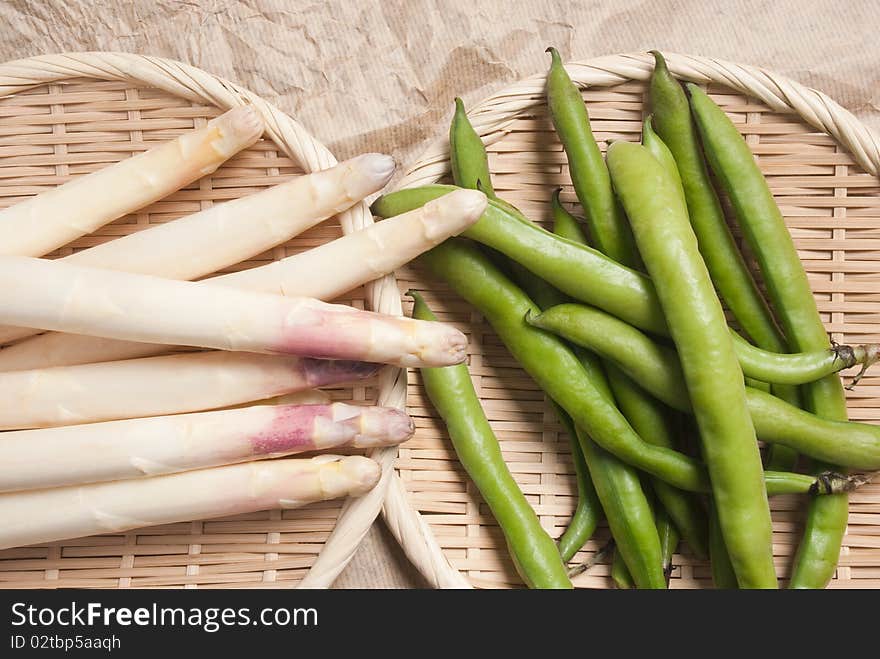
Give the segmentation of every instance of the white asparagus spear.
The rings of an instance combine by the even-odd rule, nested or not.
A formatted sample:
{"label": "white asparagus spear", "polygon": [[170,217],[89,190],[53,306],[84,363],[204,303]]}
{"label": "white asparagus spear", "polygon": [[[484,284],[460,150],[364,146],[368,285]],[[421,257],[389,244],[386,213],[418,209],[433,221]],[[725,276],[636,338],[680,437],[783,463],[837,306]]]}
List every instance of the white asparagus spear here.
{"label": "white asparagus spear", "polygon": [[[345,210],[360,200],[385,186],[394,171],[394,159],[380,154],[364,154],[326,170],[303,176],[254,194],[214,206],[207,209],[73,254],[61,260],[91,267],[160,276],[170,279],[192,280],[248,259],[284,242],[326,219]],[[0,326],[0,344],[37,334],[38,330],[31,328]]]}
{"label": "white asparagus spear", "polygon": [[86,483],[147,477],[340,447],[371,448],[396,445],[410,438],[414,430],[413,422],[405,412],[394,408],[335,403],[328,405],[260,405],[237,409],[185,414],[3,433],[0,437],[0,492],[60,487]]}
{"label": "white asparagus spear", "polygon": [[369,363],[216,351],[186,353],[141,359],[14,372],[0,374],[0,430],[40,428],[216,409],[326,385],[355,381],[375,374],[379,367]]}
{"label": "white asparagus spear", "polygon": [[224,162],[259,139],[264,127],[261,117],[253,107],[246,106],[231,110],[209,122],[205,127],[189,132],[137,155],[68,182],[0,211],[0,254],[41,256],[124,215],[148,205],[214,171]]}
{"label": "white asparagus spear", "polygon": [[[305,296],[328,300],[365,283],[393,271],[447,238],[460,233],[476,221],[485,209],[486,199],[480,192],[460,190],[430,202],[418,209],[389,219],[307,251],[264,266],[211,278],[202,282],[207,285],[223,285],[242,289],[283,294],[287,296]],[[0,350],[0,372],[134,358],[162,354],[168,346],[53,332],[48,333]]]}
{"label": "white asparagus spear", "polygon": [[146,526],[226,516],[277,508],[296,508],[312,502],[365,493],[375,485],[381,475],[378,463],[361,456],[319,456],[309,459],[290,459],[253,462],[139,479],[0,494],[0,549],[97,534],[112,534]]}
{"label": "white asparagus spear", "polygon": [[413,367],[435,367],[461,363],[466,357],[466,338],[450,325],[358,310],[344,305],[333,305],[311,298],[296,298],[242,291],[238,289],[79,266],[65,262],[14,256],[0,256],[0,322],[125,340],[265,353],[292,354],[331,359],[352,359]]}

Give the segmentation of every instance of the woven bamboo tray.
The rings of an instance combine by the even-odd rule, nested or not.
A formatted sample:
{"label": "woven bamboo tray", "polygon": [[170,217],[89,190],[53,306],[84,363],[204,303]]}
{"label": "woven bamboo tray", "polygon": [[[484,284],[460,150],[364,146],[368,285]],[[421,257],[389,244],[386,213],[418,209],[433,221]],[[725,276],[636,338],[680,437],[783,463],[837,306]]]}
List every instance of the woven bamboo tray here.
{"label": "woven bamboo tray", "polygon": [[[823,95],[768,71],[716,60],[668,54],[670,69],[678,76],[704,85],[736,122],[756,155],[786,218],[806,268],[826,327],[836,341],[854,343],[880,340],[880,161],[880,140],[841,107]],[[416,436],[402,448],[384,511],[387,521],[412,561],[435,587],[521,587],[492,516],[457,461],[446,434],[414,374],[407,394],[408,409],[418,425]],[[469,361],[475,385],[510,467],[550,535],[560,536],[574,508],[576,492],[567,440],[540,390],[512,359],[486,322],[446,287],[412,265],[397,274],[402,287],[421,289],[440,319],[453,323],[470,336]],[[576,204],[563,151],[551,124],[544,101],[544,74],[520,82],[471,108],[470,118],[487,145],[495,191],[539,223],[549,222],[549,196],[554,187],[563,186],[563,201]],[[613,139],[639,140],[652,57],[640,54],[607,57],[566,66],[572,78],[582,88],[598,143]],[[833,587],[880,587],[880,482],[851,495],[849,525]],[[802,501],[793,497],[772,498],[776,570],[784,580],[801,533]],[[448,176],[448,142],[445,133],[409,170],[399,188],[436,182]],[[848,397],[851,419],[880,423],[880,371],[876,367]],[[674,557],[672,588],[712,587],[709,566],[685,552]],[[600,564],[573,580],[578,587],[611,587],[608,564]],[[608,530],[603,527],[574,561],[584,562],[609,539]]]}
{"label": "woven bamboo tray", "polygon": [[[202,124],[229,108],[250,102],[262,112],[267,128],[264,139],[234,157],[212,174],[137,213],[114,222],[56,252],[57,257],[274,185],[297,175],[337,164],[330,152],[294,120],[249,91],[193,67],[169,60],[118,53],[74,53],[33,58],[0,65],[0,207],[132,155]],[[343,569],[380,510],[397,449],[379,449],[370,454],[383,465],[383,478],[372,492],[355,500],[324,502],[293,511],[278,510],[205,521],[195,521],[36,546],[0,551],[0,587],[35,588],[82,587],[111,588],[154,587],[328,587]],[[362,203],[336,219],[324,223],[293,240],[234,268],[239,269],[265,264],[332,239],[373,222],[366,205]],[[354,388],[332,390],[333,399],[404,407],[405,373],[388,367],[375,379]],[[386,277],[337,301],[393,314],[402,313],[394,277]]]}

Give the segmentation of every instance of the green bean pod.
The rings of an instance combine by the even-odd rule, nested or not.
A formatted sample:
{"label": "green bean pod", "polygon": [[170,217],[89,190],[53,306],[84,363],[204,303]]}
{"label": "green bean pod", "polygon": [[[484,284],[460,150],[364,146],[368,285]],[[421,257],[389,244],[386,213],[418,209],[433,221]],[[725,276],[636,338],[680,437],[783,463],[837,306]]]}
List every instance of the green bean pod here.
{"label": "green bean pod", "polygon": [[556,49],[551,47],[547,49],[552,59],[546,86],[548,106],[553,123],[565,151],[575,192],[585,212],[592,242],[600,251],[616,261],[630,265],[637,264],[639,259],[631,233],[617,205],[606,166],[591,129],[588,112],[578,87],[571,80]]}
{"label": "green bean pod", "polygon": [[[560,554],[565,562],[571,559],[595,531],[602,514],[602,510],[570,418],[564,410],[551,400],[560,421],[568,432],[578,495],[578,502],[574,513],[558,544]],[[510,212],[521,215],[517,208],[495,197],[485,147],[469,121],[462,100],[456,97],[456,109],[450,128],[450,149],[453,178],[457,185],[474,189],[481,189]],[[508,261],[505,265],[541,309],[566,301],[567,297],[514,261]]]}
{"label": "green bean pod", "polygon": [[627,142],[617,142],[609,146],[607,160],[613,183],[632,227],[638,248],[655,284],[673,340],[676,344],[701,435],[703,452],[708,467],[722,531],[740,585],[747,588],[776,588],[777,584],[772,552],[772,530],[767,495],[762,483],[763,469],[754,429],[747,405],[742,373],[732,345],[723,311],[697,247],[697,242],[689,223],[687,209],[675,188],[674,179],[645,147]]}
{"label": "green bean pod", "polygon": [[[673,567],[672,559],[677,548],[680,537],[675,525],[662,507],[655,510],[655,525],[660,539],[662,566],[665,580],[668,587]],[[617,589],[634,589],[635,585],[624,560],[619,551],[615,551],[613,556],[610,575]]]}
{"label": "green bean pod", "polygon": [[[493,248],[523,265],[536,275],[571,297],[598,306],[636,326],[650,332],[666,332],[666,323],[651,281],[643,274],[621,265],[590,247],[556,236],[531,222],[525,221],[494,200],[490,200],[484,215],[461,235]],[[451,186],[430,185],[392,192],[378,199],[372,206],[373,213],[381,217],[391,217],[418,207],[455,189]]]}
{"label": "green bean pod", "polygon": [[577,218],[568,211],[563,205],[560,199],[561,188],[557,188],[552,195],[551,200],[551,207],[553,222],[553,234],[557,236],[565,239],[585,246],[588,245],[588,239],[586,234]]}
{"label": "green bean pod", "polygon": [[[688,85],[691,109],[701,136],[707,160],[730,199],[743,232],[759,264],[773,306],[792,347],[804,351],[829,348],[829,339],[820,317],[807,277],[781,213],[749,147],[727,115],[696,85]],[[847,497],[840,495],[810,505],[804,537],[797,554],[791,584],[795,588],[824,588],[833,576],[848,518]],[[809,409],[819,416],[838,421],[847,420],[846,400],[839,377],[827,376],[803,389]]]}
{"label": "green bean pod", "polygon": [[479,189],[490,198],[496,197],[489,173],[487,154],[481,139],[467,117],[463,101],[455,97],[455,110],[450,127],[449,137],[451,170],[455,184],[468,189]]}
{"label": "green bean pod", "polygon": [[[511,475],[505,463],[497,440],[487,420],[475,391],[466,364],[443,368],[425,368],[420,370],[424,386],[429,398],[447,426],[450,438],[461,463],[486,501],[504,533],[514,561],[527,585],[534,588],[572,588],[566,569],[552,539],[541,526],[539,520]],[[411,292],[415,300],[413,317],[424,320],[437,320],[419,294]]]}
{"label": "green bean pod", "polygon": [[586,543],[594,533],[603,514],[602,508],[579,442],[574,425],[566,412],[556,402],[550,401],[569,437],[578,493],[578,503],[568,525],[558,541],[558,549],[563,561],[568,562]]}
{"label": "green bean pod", "polygon": [[653,115],[649,115],[643,120],[642,129],[642,143],[652,154],[664,168],[671,175],[675,182],[676,191],[680,192],[682,200],[686,203],[686,199],[683,184],[679,170],[673,154],[669,148],[655,131],[653,124]]}
{"label": "green bean pod", "polygon": [[[537,327],[550,331],[575,344],[613,361],[626,373],[654,396],[674,409],[687,412],[692,410],[688,389],[685,383],[679,356],[673,348],[658,343],[635,328],[599,310],[576,304],[565,304],[553,307],[536,316],[530,314],[526,321]],[[812,414],[788,404],[776,397],[753,388],[746,388],[747,405],[758,436],[765,441],[782,444],[811,457],[857,469],[880,470],[880,427],[869,424],[835,421]]]}
{"label": "green bean pod", "polygon": [[731,332],[737,357],[744,374],[765,382],[795,385],[812,383],[834,373],[859,365],[865,370],[880,360],[880,344],[870,344],[853,346],[845,345],[835,345],[825,349],[820,349],[807,352],[783,354],[770,352],[756,347],[734,332]]}

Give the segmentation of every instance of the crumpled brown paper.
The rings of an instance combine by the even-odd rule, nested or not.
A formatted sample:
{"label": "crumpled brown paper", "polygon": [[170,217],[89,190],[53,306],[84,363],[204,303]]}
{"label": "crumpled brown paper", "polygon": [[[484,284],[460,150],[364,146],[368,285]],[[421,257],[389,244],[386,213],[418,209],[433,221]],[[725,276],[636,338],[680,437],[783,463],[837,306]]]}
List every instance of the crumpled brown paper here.
{"label": "crumpled brown paper", "polygon": [[[174,0],[109,1],[105,0],[8,0],[0,4],[0,57],[3,61],[56,51],[113,50],[164,56],[184,61],[246,86],[297,118],[342,159],[368,150],[393,154],[401,164],[414,159],[430,139],[445,131],[455,95],[472,104],[515,80],[547,69],[546,45],[555,45],[566,59],[584,59],[605,54],[659,49],[710,56],[764,66],[827,93],[875,129],[880,131],[880,42],[876,38],[877,6],[870,0],[841,3],[822,0],[613,0],[586,2],[563,0],[217,0],[182,2]],[[336,585],[343,587],[411,587],[424,585],[385,530],[375,527]]]}

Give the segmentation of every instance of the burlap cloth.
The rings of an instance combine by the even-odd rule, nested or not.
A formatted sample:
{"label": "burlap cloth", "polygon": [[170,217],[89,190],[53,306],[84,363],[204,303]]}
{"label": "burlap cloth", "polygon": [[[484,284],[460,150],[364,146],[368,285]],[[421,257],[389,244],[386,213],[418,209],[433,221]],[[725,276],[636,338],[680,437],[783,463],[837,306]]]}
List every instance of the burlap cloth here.
{"label": "burlap cloth", "polygon": [[[0,3],[0,57],[4,61],[32,55],[65,51],[108,50],[158,55],[184,61],[243,84],[297,118],[341,159],[366,151],[386,152],[402,163],[416,157],[429,138],[446,129],[454,95],[474,103],[504,85],[548,67],[544,47],[555,44],[566,60],[655,48],[716,57],[768,67],[829,94],[874,128],[880,130],[880,5],[877,0],[606,0],[597,2],[484,0],[250,0],[109,2],[102,0],[18,0]],[[337,583],[337,587],[421,587],[425,585],[379,521]]]}

